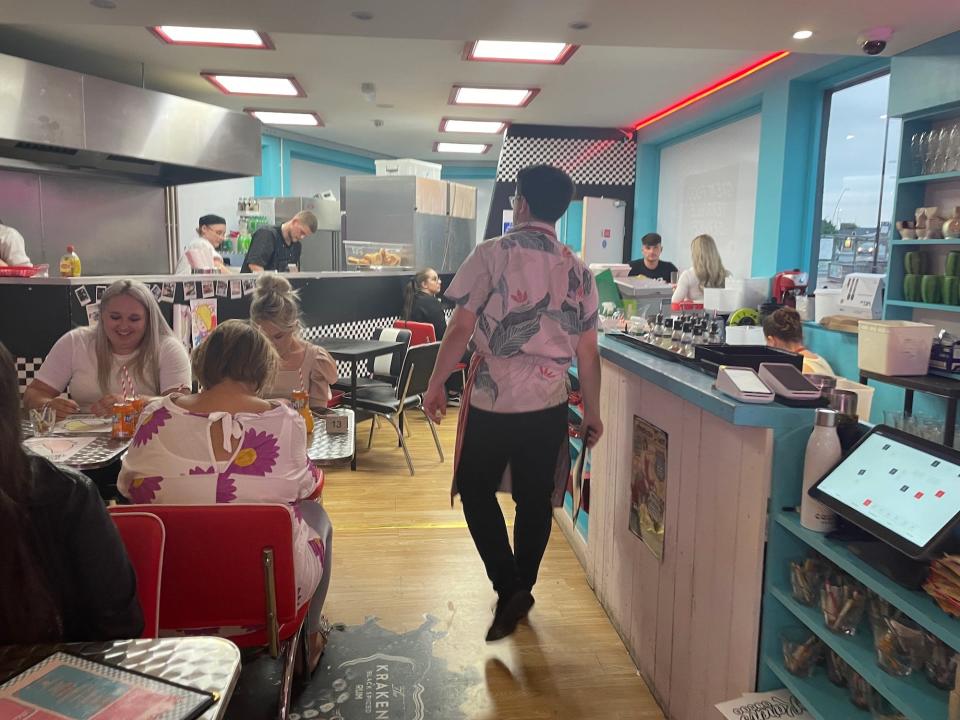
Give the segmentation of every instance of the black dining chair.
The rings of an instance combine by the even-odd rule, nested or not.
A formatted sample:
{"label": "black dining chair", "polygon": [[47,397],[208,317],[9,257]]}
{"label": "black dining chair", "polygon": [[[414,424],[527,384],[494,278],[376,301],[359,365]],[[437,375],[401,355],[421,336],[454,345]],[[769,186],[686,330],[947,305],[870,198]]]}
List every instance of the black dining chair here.
{"label": "black dining chair", "polygon": [[[356,402],[357,408],[387,420],[395,429],[411,475],[415,474],[411,457],[404,438],[403,427],[404,414],[409,410],[419,410],[424,416],[431,430],[441,462],[445,459],[435,425],[423,409],[422,402],[422,395],[426,390],[437,359],[440,343],[435,342],[410,347],[407,351],[400,371],[399,380],[395,387],[384,385],[374,385],[358,388]],[[372,444],[375,423],[371,419],[371,428],[368,447]]]}
{"label": "black dining chair", "polygon": [[[395,386],[400,373],[405,353],[410,344],[412,335],[411,330],[388,327],[375,329],[370,340],[389,341],[403,343],[400,347],[388,354],[379,356],[374,359],[369,377],[357,377],[357,387],[381,386],[385,384],[391,386]],[[339,390],[349,394],[351,390],[351,381],[349,376],[345,378],[340,378],[332,385],[333,389]]]}

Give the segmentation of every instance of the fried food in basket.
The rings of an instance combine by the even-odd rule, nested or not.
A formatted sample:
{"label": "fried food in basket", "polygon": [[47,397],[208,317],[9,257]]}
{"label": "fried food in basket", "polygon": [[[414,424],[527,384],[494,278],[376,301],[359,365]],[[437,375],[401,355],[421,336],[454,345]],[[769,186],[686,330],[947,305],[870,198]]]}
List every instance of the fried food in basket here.
{"label": "fried food in basket", "polygon": [[366,253],[361,256],[348,256],[347,259],[348,264],[367,267],[372,266],[397,266],[401,264],[402,259],[401,255],[389,251],[384,248],[380,248],[379,250]]}

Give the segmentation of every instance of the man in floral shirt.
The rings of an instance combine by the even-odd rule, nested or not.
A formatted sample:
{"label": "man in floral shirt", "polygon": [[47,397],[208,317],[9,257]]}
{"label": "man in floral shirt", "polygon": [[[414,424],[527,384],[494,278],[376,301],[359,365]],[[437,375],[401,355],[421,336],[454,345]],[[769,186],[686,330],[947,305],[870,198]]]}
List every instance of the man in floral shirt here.
{"label": "man in floral shirt", "polygon": [[[444,295],[457,304],[443,341],[424,402],[426,412],[438,422],[446,411],[444,384],[470,341],[474,351],[460,409],[452,494],[460,493],[467,524],[498,598],[493,622],[487,634],[488,642],[508,636],[533,605],[532,591],[552,526],[552,507],[561,505],[569,463],[567,440],[567,370],[576,358],[584,402],[583,434],[588,447],[595,445],[603,430],[598,412],[600,369],[596,330],[598,298],[593,276],[577,256],[557,240],[553,226],[567,209],[575,189],[569,175],[549,165],[527,167],[518,173],[516,194],[512,199],[514,226],[506,235],[481,243],[463,264]],[[512,551],[496,494],[498,490],[511,492],[517,505]]]}

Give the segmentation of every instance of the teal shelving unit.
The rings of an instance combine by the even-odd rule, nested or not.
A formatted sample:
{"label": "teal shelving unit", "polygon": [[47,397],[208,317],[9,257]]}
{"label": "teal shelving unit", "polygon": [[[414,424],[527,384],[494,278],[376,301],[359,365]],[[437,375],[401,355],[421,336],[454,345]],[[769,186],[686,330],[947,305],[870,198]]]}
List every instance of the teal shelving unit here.
{"label": "teal shelving unit", "polygon": [[[943,217],[952,215],[954,208],[960,205],[960,171],[956,171],[917,175],[917,162],[911,152],[912,135],[933,129],[941,123],[960,120],[960,102],[930,110],[917,112],[904,116],[899,159],[899,174],[894,205],[894,219],[899,220],[912,220],[918,207],[936,206]],[[906,239],[894,237],[889,246],[884,317],[888,319],[913,320],[917,311],[935,311],[958,312],[960,308],[948,305],[907,302],[903,294],[904,266],[904,253],[924,248],[929,250],[932,262],[931,274],[943,274],[943,257],[949,249],[960,249],[960,239],[932,240]]]}

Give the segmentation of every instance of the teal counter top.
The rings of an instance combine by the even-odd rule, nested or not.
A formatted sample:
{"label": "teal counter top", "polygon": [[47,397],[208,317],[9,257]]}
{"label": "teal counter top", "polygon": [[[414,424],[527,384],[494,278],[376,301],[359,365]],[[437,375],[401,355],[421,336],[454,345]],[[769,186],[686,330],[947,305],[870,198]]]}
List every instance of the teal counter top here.
{"label": "teal counter top", "polygon": [[762,404],[742,403],[713,389],[714,378],[697,370],[649,354],[601,334],[599,340],[601,357],[638,376],[692,403],[734,425],[776,428],[811,426],[813,418],[813,408],[789,408],[778,403]]}

